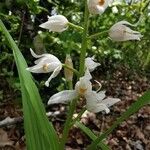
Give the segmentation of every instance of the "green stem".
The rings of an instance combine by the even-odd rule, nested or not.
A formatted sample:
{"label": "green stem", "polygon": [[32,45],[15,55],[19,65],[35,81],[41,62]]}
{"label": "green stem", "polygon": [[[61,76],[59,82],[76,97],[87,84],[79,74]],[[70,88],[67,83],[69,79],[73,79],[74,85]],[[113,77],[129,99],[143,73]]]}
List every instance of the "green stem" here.
{"label": "green stem", "polygon": [[77,99],[75,99],[70,103],[69,110],[69,111],[67,115],[67,120],[66,120],[63,132],[60,145],[60,150],[64,150],[65,148],[65,144],[67,140],[67,137],[69,132],[70,126],[71,128],[70,123],[71,123],[73,114],[76,107]]}
{"label": "green stem", "polygon": [[[86,52],[87,45],[87,41],[88,25],[88,19],[89,15],[87,7],[87,0],[85,0],[85,7],[84,22],[84,30],[82,38],[82,45],[81,49],[80,62],[79,75],[82,76],[84,72],[84,64]],[[67,120],[66,120],[62,136],[61,140],[60,147],[61,150],[65,149],[65,143],[66,143],[69,131],[69,130],[71,127],[70,125],[72,121],[73,114],[75,110],[77,102],[78,99],[74,99],[70,104],[69,109],[69,111],[67,115]],[[76,72],[74,69],[73,70]],[[65,66],[64,64],[63,66]]]}
{"label": "green stem", "polygon": [[80,77],[83,76],[84,72],[85,64],[86,51],[87,47],[87,38],[88,30],[89,14],[86,0],[85,1],[85,5],[84,20],[84,30],[82,38],[81,52],[80,56],[80,60],[79,73]]}
{"label": "green stem", "polygon": [[83,114],[86,110],[85,106],[80,112],[76,118],[72,121],[71,126],[72,126],[77,122],[75,121],[79,121],[79,120]]}
{"label": "green stem", "polygon": [[69,69],[74,72],[77,76],[79,76],[79,72],[75,69],[66,65],[67,64],[62,64],[63,67]]}
{"label": "green stem", "polygon": [[68,22],[68,25],[73,28],[80,31],[83,31],[85,29],[83,27],[76,25],[70,22]]}
{"label": "green stem", "polygon": [[66,81],[68,82],[68,86],[70,90],[73,90],[73,84],[71,80],[68,80],[70,81]]}
{"label": "green stem", "polygon": [[98,33],[96,33],[88,37],[88,39],[96,38],[97,37],[108,32],[110,30],[106,30]]}

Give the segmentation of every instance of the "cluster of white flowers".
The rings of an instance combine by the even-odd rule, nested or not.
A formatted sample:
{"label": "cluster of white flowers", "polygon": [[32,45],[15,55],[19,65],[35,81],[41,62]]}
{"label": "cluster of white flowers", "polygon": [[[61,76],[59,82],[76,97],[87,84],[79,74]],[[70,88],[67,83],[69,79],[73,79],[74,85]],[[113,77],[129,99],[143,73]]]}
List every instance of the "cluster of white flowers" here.
{"label": "cluster of white flowers", "polygon": [[[143,36],[137,31],[135,31],[129,28],[128,26],[135,26],[130,23],[126,21],[121,21],[115,24],[110,28],[108,32],[110,37],[113,41],[120,41],[137,40],[141,40],[139,39]],[[47,29],[50,31],[57,32],[61,32],[65,31],[68,27],[69,26],[67,18],[61,15],[57,15],[49,17],[48,16],[48,21],[40,25],[40,27]],[[102,6],[100,6],[101,10],[103,7],[103,11],[98,10],[96,9],[97,7],[93,4],[92,6],[91,4],[93,0],[89,0],[88,2],[89,6],[89,11],[92,13],[102,13],[106,8],[105,4],[102,8]],[[100,1],[104,1],[106,0],[102,0]],[[98,0],[94,0],[96,1]]]}
{"label": "cluster of white flowers", "polygon": [[95,63],[92,58],[87,58],[86,60],[91,63],[87,63],[86,66],[86,70],[88,70],[89,71],[85,71],[85,75],[79,79],[79,80],[75,85],[75,89],[73,90],[65,90],[53,95],[52,98],[51,96],[48,102],[48,105],[52,104],[61,103],[67,102],[72,100],[80,96],[85,98],[86,100],[86,106],[87,110],[96,113],[105,110],[107,114],[108,112],[109,114],[109,107],[116,103],[120,101],[120,99],[114,98],[106,98],[105,91],[103,91],[97,92],[92,90],[92,83],[90,82],[91,78],[91,76],[89,72],[90,70],[93,71],[99,64],[100,63]]}
{"label": "cluster of white flowers", "polygon": [[[85,73],[83,77],[80,77],[79,81],[75,84],[75,89],[73,90],[65,90],[58,93],[49,98],[48,104],[61,103],[67,102],[72,100],[80,96],[84,97],[86,100],[86,106],[87,110],[91,111],[96,113],[105,110],[107,114],[109,111],[109,107],[121,100],[120,99],[114,98],[106,98],[105,91],[103,91],[97,92],[92,90],[91,76],[90,72],[94,71],[96,67],[97,67],[101,64],[94,62],[94,58],[87,57],[85,60]],[[49,86],[49,82],[50,82],[52,78],[56,77],[58,75],[62,68],[62,64],[58,58],[51,54],[47,54],[37,55],[34,53],[32,49],[30,49],[31,53],[33,57],[38,58],[35,62],[35,66],[27,68],[28,71],[35,73],[48,73],[52,72],[51,76],[48,79],[45,83],[46,86]],[[139,40],[142,36],[140,33],[129,28],[128,26],[135,26],[126,21],[120,21],[112,26],[109,30],[108,33],[110,37],[113,41],[120,41],[135,40]],[[53,15],[55,16],[48,17],[48,21],[40,25],[41,28],[48,29],[49,31],[58,32],[62,32],[66,30],[69,26],[69,22],[65,16],[61,15]],[[106,9],[112,2],[112,0],[87,0],[87,4],[90,14],[103,14]],[[72,73],[70,72],[71,76],[67,79],[72,81]],[[69,65],[73,66],[71,60]],[[70,57],[69,55],[69,59],[71,59]]]}

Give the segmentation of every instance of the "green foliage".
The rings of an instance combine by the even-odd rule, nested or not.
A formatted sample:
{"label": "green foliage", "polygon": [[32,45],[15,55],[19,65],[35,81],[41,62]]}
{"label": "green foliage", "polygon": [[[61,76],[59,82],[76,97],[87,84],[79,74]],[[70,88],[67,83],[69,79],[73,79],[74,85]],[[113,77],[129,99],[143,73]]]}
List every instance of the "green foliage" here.
{"label": "green foliage", "polygon": [[[80,122],[76,122],[75,125],[77,126],[87,135],[94,141],[96,140],[97,136],[87,127],[81,123]],[[104,144],[101,140],[98,145],[98,147],[99,147],[103,150],[109,150],[111,149],[107,146],[109,145]]]}

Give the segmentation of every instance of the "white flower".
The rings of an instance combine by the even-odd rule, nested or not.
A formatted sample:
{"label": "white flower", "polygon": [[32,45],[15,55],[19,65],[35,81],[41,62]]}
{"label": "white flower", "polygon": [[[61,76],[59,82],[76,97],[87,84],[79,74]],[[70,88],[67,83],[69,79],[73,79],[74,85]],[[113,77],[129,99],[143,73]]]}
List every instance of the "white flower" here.
{"label": "white flower", "polygon": [[45,83],[46,86],[49,86],[49,81],[50,83],[51,79],[57,76],[62,68],[62,64],[59,60],[58,58],[51,54],[48,54],[36,55],[32,49],[30,49],[31,53],[33,57],[38,58],[34,63],[36,64],[32,67],[31,67],[25,69],[33,73],[48,73],[53,72],[46,82]]}
{"label": "white flower", "polygon": [[85,60],[85,65],[87,69],[91,72],[95,70],[96,67],[100,66],[100,63],[98,63],[94,62],[94,57],[87,57]]}
{"label": "white flower", "polygon": [[143,36],[140,34],[140,32],[132,30],[128,27],[125,25],[135,26],[126,21],[121,21],[115,24],[110,28],[109,33],[110,38],[114,41],[120,41],[135,40],[141,40],[139,39]]}
{"label": "white flower", "polygon": [[89,11],[91,14],[102,14],[108,6],[112,1],[113,0],[87,0],[87,3]]}
{"label": "white flower", "polygon": [[67,18],[62,15],[53,15],[55,16],[48,17],[48,21],[40,25],[41,28],[44,28],[49,30],[50,31],[58,32],[62,32],[66,30],[68,27],[68,22]]}
{"label": "white flower", "polygon": [[95,113],[105,110],[107,114],[108,112],[109,114],[109,107],[121,100],[120,99],[112,98],[106,98],[105,100],[105,92],[103,91],[97,93],[97,92],[92,90],[92,85],[88,77],[86,75],[82,77],[81,77],[79,81],[77,82],[75,86],[75,90],[65,90],[60,92],[56,94],[49,98],[48,105],[58,103],[62,103],[70,101],[78,97],[79,96],[85,97],[86,101],[86,106],[87,110],[88,110]]}

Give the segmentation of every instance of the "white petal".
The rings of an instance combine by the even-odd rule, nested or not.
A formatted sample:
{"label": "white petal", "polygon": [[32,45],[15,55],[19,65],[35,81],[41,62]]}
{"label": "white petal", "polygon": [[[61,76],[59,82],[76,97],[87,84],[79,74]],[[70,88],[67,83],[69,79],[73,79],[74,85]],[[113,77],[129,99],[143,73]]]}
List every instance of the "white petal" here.
{"label": "white petal", "polygon": [[124,21],[120,21],[115,24],[116,25],[124,25],[137,26],[134,24],[132,24],[128,22],[123,20]]}
{"label": "white petal", "polygon": [[48,21],[40,25],[40,27],[47,29],[50,31],[59,32],[61,32],[67,29],[68,25],[68,21],[67,18],[61,15],[53,15],[55,16],[48,17]]}
{"label": "white petal", "polygon": [[31,55],[36,58],[40,58],[41,57],[49,55],[47,54],[37,55],[34,51],[30,48]]}
{"label": "white petal", "polygon": [[26,70],[31,72],[34,73],[43,73],[41,72],[42,70],[42,66],[40,65],[34,65],[36,66],[26,68]]}
{"label": "white petal", "polygon": [[109,109],[107,105],[105,104],[103,99],[105,98],[105,91],[100,91],[102,92],[96,93],[95,91],[91,91],[93,92],[90,92],[85,95],[86,100],[86,104],[87,110],[92,111],[90,112],[95,112],[95,113],[105,110],[107,114],[108,112],[109,114]]}
{"label": "white petal", "polygon": [[62,103],[73,100],[75,98],[78,96],[76,92],[74,91],[76,90],[64,90],[66,91],[62,91],[56,94],[51,97],[50,98],[48,102],[48,105],[52,104],[61,103]]}
{"label": "white petal", "polygon": [[48,88],[49,85],[49,82],[58,75],[61,69],[62,69],[62,65],[60,64],[54,71],[45,83],[45,84]]}
{"label": "white petal", "polygon": [[140,34],[141,33],[133,30],[132,30],[128,27],[126,27],[126,32],[124,36],[124,41],[131,40],[140,40],[141,37],[144,37]]}
{"label": "white petal", "polygon": [[40,25],[38,26],[45,29],[49,29],[50,31],[51,21],[48,20],[47,22],[43,23]]}
{"label": "white petal", "polygon": [[40,55],[35,54],[35,52],[30,48],[31,55],[36,58],[39,58],[43,56]]}
{"label": "white petal", "polygon": [[88,68],[90,72],[94,71],[96,67],[97,67],[101,64],[99,63],[94,62],[93,58],[87,57],[85,60],[85,65],[87,68],[87,70]]}
{"label": "white petal", "polygon": [[[36,64],[41,63],[43,61],[46,63],[56,63],[61,64],[60,60],[58,58],[51,54],[45,54],[47,56],[44,56],[40,58],[33,62]],[[44,54],[43,54],[43,55],[44,55]]]}
{"label": "white petal", "polygon": [[[60,64],[56,62],[57,63],[54,62],[50,63],[44,62],[46,61],[42,61],[36,65],[32,67],[31,67],[25,69],[33,73],[48,73],[54,71],[59,65],[60,67]],[[47,67],[47,70],[44,70],[43,67],[46,63]]]}
{"label": "white petal", "polygon": [[103,2],[101,5],[99,0],[88,0],[87,3],[89,11],[91,14],[102,14],[109,5],[111,1],[112,3],[112,0],[104,0],[104,4]]}
{"label": "white petal", "polygon": [[82,95],[83,95],[92,91],[92,85],[88,77],[86,76],[82,76],[84,77],[81,77],[77,83],[76,82],[75,89],[77,92],[78,93]]}
{"label": "white petal", "polygon": [[99,97],[99,101],[102,101],[106,96],[105,92],[106,94],[106,91],[101,91],[97,93]]}
{"label": "white petal", "polygon": [[104,104],[102,103],[96,103],[92,105],[87,105],[89,104],[86,105],[87,109],[88,110],[92,112],[97,113],[102,111],[106,111],[106,113],[109,113],[110,112],[109,108]]}
{"label": "white petal", "polygon": [[135,40],[141,40],[139,39],[143,36],[137,31],[135,31],[124,25],[126,25],[135,26],[126,21],[121,21],[117,23],[110,28],[109,33],[110,38],[114,41],[120,41]]}
{"label": "white petal", "polygon": [[120,99],[116,98],[107,98],[103,100],[102,103],[106,105],[108,107],[109,107],[120,101]]}
{"label": "white petal", "polygon": [[95,103],[101,102],[103,100],[103,96],[100,95],[94,91],[90,91],[86,93],[85,96],[87,104],[92,106],[94,104],[95,106]]}
{"label": "white petal", "polygon": [[92,77],[89,70],[87,69],[86,69],[84,77],[88,79],[89,80],[93,79],[92,78]]}

